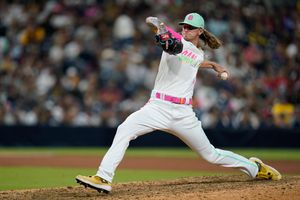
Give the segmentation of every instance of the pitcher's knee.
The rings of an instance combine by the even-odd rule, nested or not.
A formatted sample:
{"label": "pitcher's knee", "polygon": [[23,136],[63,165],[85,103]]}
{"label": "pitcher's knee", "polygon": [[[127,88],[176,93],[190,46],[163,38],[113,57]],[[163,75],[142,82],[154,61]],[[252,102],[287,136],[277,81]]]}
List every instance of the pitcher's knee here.
{"label": "pitcher's knee", "polygon": [[136,133],[132,130],[130,128],[126,123],[126,121],[124,122],[118,126],[117,131],[115,137],[125,139],[129,141],[132,140],[136,139],[137,137]]}
{"label": "pitcher's knee", "polygon": [[212,148],[214,149],[211,149],[207,152],[202,155],[203,159],[204,159],[209,162],[214,164],[215,163],[216,163],[219,157],[219,155],[216,149]]}
{"label": "pitcher's knee", "polygon": [[124,126],[124,122],[118,126],[117,129],[117,133],[120,133],[125,132],[126,126],[125,124]]}
{"label": "pitcher's knee", "polygon": [[121,136],[127,135],[128,135],[128,134],[130,131],[128,127],[126,126],[127,125],[123,123],[121,124],[117,127],[116,136],[119,135],[123,135]]}

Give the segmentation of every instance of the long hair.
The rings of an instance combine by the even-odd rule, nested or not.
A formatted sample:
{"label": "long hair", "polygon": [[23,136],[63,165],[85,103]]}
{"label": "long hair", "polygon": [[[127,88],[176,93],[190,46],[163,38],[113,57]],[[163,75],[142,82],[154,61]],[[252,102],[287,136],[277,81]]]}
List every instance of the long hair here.
{"label": "long hair", "polygon": [[222,44],[220,40],[214,35],[205,29],[201,29],[203,30],[203,32],[200,36],[200,39],[203,40],[203,41],[205,45],[207,44],[210,48],[215,49],[219,48]]}

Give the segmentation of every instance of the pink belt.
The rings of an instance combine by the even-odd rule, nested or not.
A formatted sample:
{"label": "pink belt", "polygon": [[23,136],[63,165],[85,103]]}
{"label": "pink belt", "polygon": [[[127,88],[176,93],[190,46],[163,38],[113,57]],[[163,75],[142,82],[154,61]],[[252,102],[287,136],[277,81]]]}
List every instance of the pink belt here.
{"label": "pink belt", "polygon": [[177,104],[181,104],[190,105],[192,104],[192,98],[185,98],[175,97],[168,95],[158,92],[153,92],[152,90],[152,94],[151,96],[156,98],[159,99],[173,103]]}

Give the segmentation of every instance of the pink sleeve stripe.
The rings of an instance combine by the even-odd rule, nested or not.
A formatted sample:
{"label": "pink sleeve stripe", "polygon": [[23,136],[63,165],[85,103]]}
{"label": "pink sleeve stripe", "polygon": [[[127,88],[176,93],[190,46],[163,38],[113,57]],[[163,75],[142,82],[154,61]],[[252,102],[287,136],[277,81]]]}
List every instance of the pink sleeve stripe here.
{"label": "pink sleeve stripe", "polygon": [[167,26],[166,25],[167,30],[172,34],[172,36],[181,41],[182,36],[178,33],[174,31],[174,30]]}

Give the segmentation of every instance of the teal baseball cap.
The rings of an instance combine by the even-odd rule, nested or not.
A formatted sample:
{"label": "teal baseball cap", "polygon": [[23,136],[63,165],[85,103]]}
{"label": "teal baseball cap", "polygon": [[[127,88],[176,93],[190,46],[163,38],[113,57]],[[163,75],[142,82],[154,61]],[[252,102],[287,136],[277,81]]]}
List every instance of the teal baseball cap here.
{"label": "teal baseball cap", "polygon": [[204,28],[204,24],[205,24],[203,17],[197,13],[191,13],[187,15],[186,14],[184,21],[179,23],[179,25],[183,25],[186,24],[190,25],[194,27],[200,28]]}

